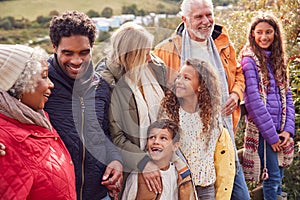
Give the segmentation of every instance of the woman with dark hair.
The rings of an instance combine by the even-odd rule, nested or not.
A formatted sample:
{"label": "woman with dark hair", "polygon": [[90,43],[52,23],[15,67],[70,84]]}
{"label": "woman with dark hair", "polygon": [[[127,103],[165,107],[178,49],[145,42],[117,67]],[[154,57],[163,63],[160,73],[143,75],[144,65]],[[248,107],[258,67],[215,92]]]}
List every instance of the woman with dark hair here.
{"label": "woman with dark hair", "polygon": [[[287,67],[284,56],[284,46],[282,28],[277,18],[270,13],[260,13],[252,21],[248,35],[248,42],[241,52],[241,63],[245,78],[246,87],[244,95],[245,102],[245,106],[248,111],[245,142],[245,152],[243,156],[243,163],[245,178],[249,180],[259,180],[261,166],[263,169],[263,189],[264,199],[281,199],[282,190],[283,168],[292,162],[293,154],[293,142],[292,138],[295,132],[295,113],[292,95],[289,85]],[[285,159],[281,161],[282,156]]]}

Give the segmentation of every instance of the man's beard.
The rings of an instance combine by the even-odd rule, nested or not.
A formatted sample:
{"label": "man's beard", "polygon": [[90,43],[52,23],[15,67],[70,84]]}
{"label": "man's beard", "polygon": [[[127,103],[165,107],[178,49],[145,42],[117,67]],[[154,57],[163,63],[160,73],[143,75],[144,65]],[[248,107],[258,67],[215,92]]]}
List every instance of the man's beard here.
{"label": "man's beard", "polygon": [[208,39],[212,34],[214,25],[213,23],[209,28],[211,29],[205,33],[200,33],[198,29],[195,29],[197,30],[190,28],[189,30],[199,39],[204,40]]}

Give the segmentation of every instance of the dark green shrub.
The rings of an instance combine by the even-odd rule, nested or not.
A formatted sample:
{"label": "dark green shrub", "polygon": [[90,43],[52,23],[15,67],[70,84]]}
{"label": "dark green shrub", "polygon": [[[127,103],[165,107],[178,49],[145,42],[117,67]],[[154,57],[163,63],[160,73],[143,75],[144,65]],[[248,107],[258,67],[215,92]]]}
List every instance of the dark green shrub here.
{"label": "dark green shrub", "polygon": [[102,17],[109,18],[113,16],[113,9],[109,7],[106,7],[102,10],[101,15]]}
{"label": "dark green shrub", "polygon": [[0,28],[4,29],[5,30],[9,30],[13,28],[13,26],[10,20],[6,18],[7,19],[4,19],[0,20]]}
{"label": "dark green shrub", "polygon": [[90,10],[85,14],[87,15],[91,18],[96,17],[100,17],[100,14],[98,12],[91,9],[92,10]]}

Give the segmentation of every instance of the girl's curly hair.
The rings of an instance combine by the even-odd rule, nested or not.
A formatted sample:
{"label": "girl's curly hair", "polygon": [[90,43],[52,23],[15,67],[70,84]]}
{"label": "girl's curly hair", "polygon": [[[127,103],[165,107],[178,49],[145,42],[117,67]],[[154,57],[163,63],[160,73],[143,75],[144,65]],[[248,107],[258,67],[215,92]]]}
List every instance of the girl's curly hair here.
{"label": "girl's curly hair", "polygon": [[[201,89],[198,98],[199,110],[199,114],[203,124],[202,132],[209,141],[210,139],[212,129],[220,127],[219,121],[219,117],[221,110],[221,92],[218,77],[212,68],[208,63],[192,58],[194,59],[188,59],[185,63],[185,65],[192,66],[198,73],[199,85]],[[165,112],[166,116],[174,121],[179,124],[179,110],[181,103],[182,99],[176,97],[175,92],[175,85],[170,89],[166,89],[165,96],[162,101],[162,112]]]}

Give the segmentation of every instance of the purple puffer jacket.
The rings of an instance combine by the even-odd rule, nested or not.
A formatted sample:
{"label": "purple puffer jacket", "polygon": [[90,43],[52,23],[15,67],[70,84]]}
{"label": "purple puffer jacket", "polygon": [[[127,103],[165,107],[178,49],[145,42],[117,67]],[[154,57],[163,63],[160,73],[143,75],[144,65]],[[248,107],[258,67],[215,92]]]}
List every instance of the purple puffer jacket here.
{"label": "purple puffer jacket", "polygon": [[[253,58],[245,56],[241,61],[242,68],[244,73],[245,81],[246,86],[244,96],[245,106],[248,112],[248,116],[247,117],[252,119],[258,128],[263,137],[269,145],[276,143],[279,139],[277,131],[280,130],[282,114],[282,106],[280,98],[280,94],[279,89],[276,85],[272,70],[270,65],[268,63],[268,68],[270,75],[270,87],[267,93],[267,100],[266,107],[261,99],[258,87],[259,86],[258,73],[256,64]],[[286,111],[286,120],[284,130],[290,133],[292,138],[294,136],[295,128],[295,113],[291,90],[290,91],[290,87],[286,95],[287,104]],[[271,52],[266,52],[269,57]]]}

